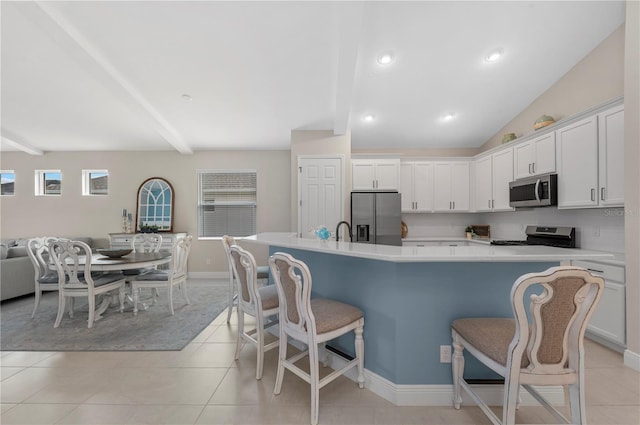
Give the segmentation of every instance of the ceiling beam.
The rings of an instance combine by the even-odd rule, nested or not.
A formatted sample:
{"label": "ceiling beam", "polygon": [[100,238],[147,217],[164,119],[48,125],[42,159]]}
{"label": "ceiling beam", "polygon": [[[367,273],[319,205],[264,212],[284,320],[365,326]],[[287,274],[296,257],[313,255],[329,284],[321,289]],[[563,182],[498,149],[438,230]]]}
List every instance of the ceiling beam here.
{"label": "ceiling beam", "polygon": [[365,2],[355,2],[351,3],[339,3],[340,11],[338,50],[338,57],[336,89],[336,99],[334,125],[334,135],[345,135],[350,129],[350,115],[355,93],[355,82],[358,54],[360,43]]}
{"label": "ceiling beam", "polygon": [[151,118],[157,132],[171,145],[179,152],[183,154],[192,154],[193,150],[187,144],[182,136],[169,121],[165,119],[162,115],[126,77],[92,44],[84,37],[82,33],[57,11],[54,4],[42,1],[35,1],[39,8],[52,21],[74,42],[75,46],[80,48],[85,55],[75,55],[75,59],[82,60],[88,56],[102,71],[102,76],[96,74],[96,78],[101,76],[103,81],[107,79],[117,84],[135,103],[139,107]]}
{"label": "ceiling beam", "polygon": [[1,128],[1,138],[2,144],[6,145],[32,155],[37,155],[39,156],[44,155],[45,152],[39,149],[34,147],[27,143],[21,140],[13,134],[5,129],[6,128]]}

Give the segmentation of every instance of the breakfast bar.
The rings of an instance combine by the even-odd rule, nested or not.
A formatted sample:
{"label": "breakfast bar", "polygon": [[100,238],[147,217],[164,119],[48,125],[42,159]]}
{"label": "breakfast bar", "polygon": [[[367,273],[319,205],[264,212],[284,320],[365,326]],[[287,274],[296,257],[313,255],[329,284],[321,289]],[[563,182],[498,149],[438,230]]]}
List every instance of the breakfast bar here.
{"label": "breakfast bar", "polygon": [[[485,244],[471,244],[467,246],[392,246],[330,241],[297,237],[291,233],[263,233],[248,238],[247,242],[269,245],[269,253],[284,251],[302,260],[308,265],[312,275],[312,296],[333,298],[359,307],[365,313],[365,369],[394,385],[452,385],[450,364],[440,362],[440,345],[451,345],[450,324],[455,318],[493,316],[512,317],[509,299],[510,288],[518,277],[526,273],[539,271],[575,260],[600,260],[612,258],[610,254],[593,251],[539,246],[496,246]],[[490,379],[498,375],[476,363],[470,357],[465,369],[466,377],[472,379]],[[333,341],[331,346],[347,354],[354,354],[352,337]]]}

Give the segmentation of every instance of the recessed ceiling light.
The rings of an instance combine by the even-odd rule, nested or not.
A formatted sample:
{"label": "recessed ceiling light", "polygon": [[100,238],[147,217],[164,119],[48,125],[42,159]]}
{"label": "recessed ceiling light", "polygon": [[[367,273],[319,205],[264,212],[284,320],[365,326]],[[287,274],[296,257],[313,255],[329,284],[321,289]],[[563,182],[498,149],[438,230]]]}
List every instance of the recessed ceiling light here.
{"label": "recessed ceiling light", "polygon": [[504,52],[503,48],[498,48],[491,52],[487,55],[485,57],[485,61],[488,62],[494,62],[498,60],[503,56]]}
{"label": "recessed ceiling light", "polygon": [[443,120],[441,121],[447,122],[451,121],[455,118],[455,114],[454,113],[450,113],[443,115],[441,119]]}
{"label": "recessed ceiling light", "polygon": [[181,97],[184,101],[192,101],[192,97],[188,94],[182,94]]}
{"label": "recessed ceiling light", "polygon": [[363,119],[364,122],[368,122],[369,123],[374,121],[376,117],[372,114],[366,114],[368,115],[364,115],[362,119]]}
{"label": "recessed ceiling light", "polygon": [[377,62],[381,65],[387,65],[393,62],[394,57],[393,56],[390,52],[386,52],[381,54],[377,57]]}

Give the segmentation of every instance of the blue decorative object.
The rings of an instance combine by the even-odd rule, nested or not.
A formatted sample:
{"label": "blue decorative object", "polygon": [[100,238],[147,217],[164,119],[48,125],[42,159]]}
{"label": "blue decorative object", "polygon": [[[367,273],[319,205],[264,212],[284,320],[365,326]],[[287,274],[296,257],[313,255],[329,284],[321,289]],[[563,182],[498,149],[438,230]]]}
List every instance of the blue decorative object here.
{"label": "blue decorative object", "polygon": [[317,237],[322,240],[328,240],[331,235],[331,232],[325,227],[324,226],[320,226],[314,232]]}

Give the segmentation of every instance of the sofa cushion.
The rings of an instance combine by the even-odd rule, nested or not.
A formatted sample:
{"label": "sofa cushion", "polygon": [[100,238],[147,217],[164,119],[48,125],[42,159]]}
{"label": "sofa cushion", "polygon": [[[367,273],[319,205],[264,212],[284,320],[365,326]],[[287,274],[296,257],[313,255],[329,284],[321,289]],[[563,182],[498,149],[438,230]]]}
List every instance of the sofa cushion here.
{"label": "sofa cushion", "polygon": [[27,252],[27,247],[25,246],[14,246],[7,249],[7,258],[9,258],[24,257],[28,255]]}
{"label": "sofa cushion", "polygon": [[3,239],[0,241],[0,245],[3,245],[7,247],[16,246],[16,239]]}

